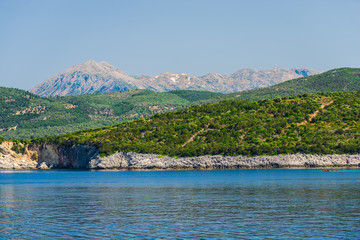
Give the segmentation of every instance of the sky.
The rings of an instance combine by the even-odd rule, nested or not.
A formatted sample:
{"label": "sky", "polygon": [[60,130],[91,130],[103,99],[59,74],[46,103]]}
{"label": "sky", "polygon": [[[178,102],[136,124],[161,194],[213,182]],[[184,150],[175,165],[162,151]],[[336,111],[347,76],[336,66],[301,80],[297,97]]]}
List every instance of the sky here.
{"label": "sky", "polygon": [[324,70],[341,67],[360,67],[360,0],[197,0],[17,0],[0,0],[0,86],[17,88],[27,90],[74,65],[91,60],[107,62],[130,75],[153,75],[165,72],[186,73],[199,76],[212,72],[230,74],[242,68],[269,69],[276,67],[283,68],[293,68],[297,67]]}

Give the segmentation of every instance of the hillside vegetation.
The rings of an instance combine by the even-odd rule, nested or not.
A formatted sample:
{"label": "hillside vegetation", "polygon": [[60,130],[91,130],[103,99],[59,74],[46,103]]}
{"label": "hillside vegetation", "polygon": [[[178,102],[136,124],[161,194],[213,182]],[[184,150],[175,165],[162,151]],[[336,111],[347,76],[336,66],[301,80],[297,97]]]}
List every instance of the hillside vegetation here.
{"label": "hillside vegetation", "polygon": [[222,94],[217,93],[198,91],[178,91],[163,93],[158,93],[147,90],[137,90],[104,94],[97,94],[63,97],[43,98],[25,91],[16,89],[0,87],[0,135],[12,139],[14,138],[29,139],[47,136],[52,136],[92,128],[117,124],[123,122],[141,118],[146,118],[155,114],[178,109],[184,108],[193,104],[197,101],[215,97]]}
{"label": "hillside vegetation", "polygon": [[162,114],[158,114],[148,119],[142,119],[113,126],[78,132],[57,137],[38,139],[33,142],[50,142],[63,145],[85,144],[98,146],[104,156],[119,151],[146,153],[154,153],[173,156],[192,156],[222,154],[229,155],[269,155],[294,153],[325,154],[360,153],[360,90],[351,92],[320,94],[305,94],[293,97],[287,97],[249,102],[243,101],[225,101],[218,103],[201,105],[178,111]]}

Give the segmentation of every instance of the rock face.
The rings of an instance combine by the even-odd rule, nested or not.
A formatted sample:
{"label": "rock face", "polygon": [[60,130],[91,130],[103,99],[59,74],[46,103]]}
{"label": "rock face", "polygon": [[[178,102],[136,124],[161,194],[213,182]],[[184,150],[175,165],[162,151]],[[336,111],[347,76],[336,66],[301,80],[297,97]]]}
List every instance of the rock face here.
{"label": "rock face", "polygon": [[52,144],[44,144],[31,149],[37,151],[39,157],[38,159],[39,167],[58,168],[88,168],[89,161],[94,158],[98,157],[98,148],[84,145],[78,145],[70,147],[60,147],[56,145]]}
{"label": "rock face", "polygon": [[90,160],[96,158],[98,155],[98,148],[84,145],[79,145],[68,147],[63,147],[52,144],[44,144],[30,147],[26,146],[26,153],[22,154],[12,151],[13,142],[9,141],[0,144],[0,169],[40,169],[63,168],[73,168],[84,169],[88,168]]}
{"label": "rock face", "polygon": [[137,89],[146,89],[154,91],[162,92],[174,90],[202,90],[226,93],[235,92],[269,86],[292,79],[316,74],[321,72],[307,69],[284,69],[274,68],[270,70],[259,71],[251,69],[242,69],[232,74],[224,75],[212,73],[200,77],[182,73],[164,73],[153,76],[129,76],[107,63],[103,62],[88,61],[83,64],[76,65],[36,86],[29,91],[33,93],[44,97],[76,95],[98,93],[123,91]]}
{"label": "rock face", "polygon": [[4,155],[0,153],[0,170],[3,169],[35,169],[37,166],[37,162],[32,160],[21,158],[16,157],[8,155]]}
{"label": "rock face", "polygon": [[296,154],[272,156],[247,157],[245,156],[221,156],[221,155],[178,158],[153,154],[146,154],[118,152],[110,156],[100,157],[98,148],[84,145],[80,145],[68,147],[62,147],[51,144],[43,144],[38,146],[34,146],[27,151],[34,153],[35,151],[39,157],[35,160],[29,157],[29,154],[16,154],[9,150],[3,147],[0,148],[0,169],[44,169],[61,168],[84,169],[225,169],[248,168],[266,168],[315,167],[360,167],[360,155],[316,155]]}
{"label": "rock face", "polygon": [[32,152],[28,152],[21,154],[22,153],[17,153],[12,150],[13,143],[9,141],[5,141],[0,144],[0,169],[34,169],[36,168],[38,163],[36,159],[32,159],[31,155],[33,154]]}
{"label": "rock face", "polygon": [[360,167],[360,155],[315,155],[297,154],[270,156],[251,157],[241,156],[223,156],[219,155],[182,158],[174,158],[166,156],[162,156],[153,154],[145,154],[118,152],[113,155],[105,157],[100,157],[90,160],[89,164],[89,168],[94,169],[221,169],[244,168],[277,168],[300,167],[348,167],[353,166]]}

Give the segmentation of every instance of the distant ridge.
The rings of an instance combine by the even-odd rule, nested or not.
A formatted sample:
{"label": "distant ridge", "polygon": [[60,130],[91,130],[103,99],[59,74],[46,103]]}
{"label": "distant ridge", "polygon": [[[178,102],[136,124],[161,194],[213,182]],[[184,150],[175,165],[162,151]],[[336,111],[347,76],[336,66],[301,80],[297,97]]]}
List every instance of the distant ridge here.
{"label": "distant ridge", "polygon": [[75,65],[63,72],[35,86],[30,92],[43,97],[79,95],[86,94],[115,92],[138,89],[146,89],[154,91],[163,92],[177,90],[199,90],[226,93],[236,92],[270,86],[292,79],[316,74],[321,72],[304,68],[294,69],[284,69],[274,68],[270,70],[264,70],[242,69],[232,74],[223,75],[216,73],[210,73],[200,77],[182,73],[163,73],[152,76],[143,76],[137,75],[133,76],[129,76],[120,70],[105,62],[98,62],[90,60],[82,64]]}
{"label": "distant ridge", "polygon": [[239,100],[254,101],[262,99],[273,99],[277,97],[290,96],[294,96],[306,93],[319,93],[342,92],[358,90],[360,89],[360,68],[340,68],[336,69],[333,69],[320,74],[294,79],[274,85],[269,87],[250,90],[242,92],[229,94],[219,97],[222,100],[228,99],[231,100]]}

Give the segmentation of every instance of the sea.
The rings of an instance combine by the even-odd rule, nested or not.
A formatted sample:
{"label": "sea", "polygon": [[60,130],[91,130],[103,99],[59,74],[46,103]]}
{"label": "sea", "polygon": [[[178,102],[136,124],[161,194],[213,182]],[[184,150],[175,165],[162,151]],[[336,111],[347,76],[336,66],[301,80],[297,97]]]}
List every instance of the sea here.
{"label": "sea", "polygon": [[319,169],[259,169],[255,170],[131,171],[92,171],[60,170],[0,171],[0,239],[225,239],[360,239],[360,169],[341,169],[326,171]]}

